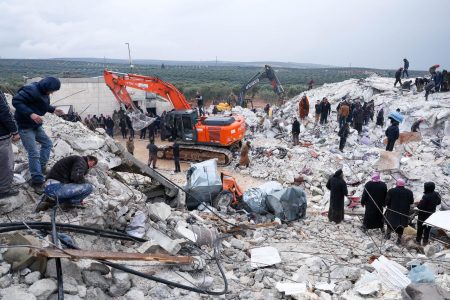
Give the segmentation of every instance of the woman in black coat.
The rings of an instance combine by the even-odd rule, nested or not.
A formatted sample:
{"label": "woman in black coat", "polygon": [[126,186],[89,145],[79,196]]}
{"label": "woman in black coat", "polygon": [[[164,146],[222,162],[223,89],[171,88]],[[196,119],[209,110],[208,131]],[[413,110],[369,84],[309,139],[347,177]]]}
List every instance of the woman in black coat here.
{"label": "woman in black coat", "polygon": [[386,204],[385,203],[387,192],[387,186],[384,182],[380,181],[380,175],[378,172],[374,172],[372,176],[372,180],[366,183],[364,187],[364,191],[362,195],[361,201],[361,205],[365,207],[365,211],[363,223],[363,230],[371,229],[380,228],[382,232],[384,231],[383,208]]}
{"label": "woman in black coat", "polygon": [[423,234],[423,245],[428,244],[430,232],[431,227],[422,223],[436,211],[436,207],[441,203],[441,197],[439,193],[435,192],[435,184],[432,182],[426,182],[424,185],[424,194],[421,201],[418,203],[417,208],[420,209],[418,214],[417,231],[416,242],[420,245],[422,238]]}
{"label": "woman in black coat", "polygon": [[344,198],[348,193],[347,189],[347,185],[343,177],[343,173],[340,168],[327,182],[326,186],[330,191],[330,200],[328,216],[330,222],[333,221],[336,223],[340,223],[344,218]]}
{"label": "woman in black coat", "polygon": [[400,244],[404,229],[407,225],[409,221],[409,213],[411,205],[414,203],[414,197],[412,191],[406,188],[405,187],[405,181],[402,179],[398,179],[396,183],[396,187],[389,190],[387,194],[386,200],[386,204],[387,208],[385,215],[387,220],[387,230],[386,239],[390,239],[392,230],[396,232],[398,236],[397,243]]}

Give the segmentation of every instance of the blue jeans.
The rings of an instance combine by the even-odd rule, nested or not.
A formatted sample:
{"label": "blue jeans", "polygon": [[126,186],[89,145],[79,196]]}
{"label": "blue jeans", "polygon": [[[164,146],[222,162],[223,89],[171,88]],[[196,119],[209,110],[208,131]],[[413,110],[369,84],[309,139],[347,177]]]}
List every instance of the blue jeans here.
{"label": "blue jeans", "polygon": [[72,205],[80,205],[83,199],[90,195],[93,189],[92,185],[88,183],[80,184],[68,183],[70,184],[57,183],[49,184],[49,185],[45,187],[44,192],[47,196],[57,199],[60,204],[65,203],[69,203]]}
{"label": "blue jeans", "polygon": [[[29,168],[31,175],[33,183],[43,183],[45,180],[43,173],[48,162],[51,150],[53,145],[51,140],[46,134],[42,126],[32,129],[19,129],[19,132],[21,139],[23,145],[28,154]],[[40,150],[38,148],[36,142],[41,145]]]}

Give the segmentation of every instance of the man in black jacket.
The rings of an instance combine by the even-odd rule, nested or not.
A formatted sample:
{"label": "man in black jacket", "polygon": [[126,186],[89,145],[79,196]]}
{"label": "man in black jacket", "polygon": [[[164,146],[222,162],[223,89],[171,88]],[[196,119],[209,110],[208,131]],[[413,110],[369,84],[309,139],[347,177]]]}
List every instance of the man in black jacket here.
{"label": "man in black jacket", "polygon": [[424,246],[428,244],[431,227],[427,225],[424,225],[424,221],[429,217],[436,211],[436,207],[441,203],[441,197],[439,193],[435,192],[435,184],[432,182],[425,182],[424,185],[424,194],[421,201],[417,203],[417,208],[420,210],[418,214],[417,228],[416,243],[420,245],[423,235],[423,244]]}
{"label": "man in black jacket", "polygon": [[391,125],[386,129],[385,133],[387,138],[387,142],[386,151],[393,151],[396,140],[399,138],[399,127],[397,126],[400,124],[396,121],[395,120],[391,119]]}
{"label": "man in black jacket", "polygon": [[401,79],[403,68],[399,68],[396,72],[395,75],[395,79],[396,79],[394,84],[394,88],[398,82],[399,83],[401,87],[402,84]]}
{"label": "man in black jacket", "polygon": [[341,128],[338,133],[338,135],[340,138],[340,139],[339,149],[342,153],[345,146],[347,138],[350,132],[349,127],[349,123],[346,122]]}
{"label": "man in black jacket", "polygon": [[[44,174],[52,147],[52,142],[45,132],[42,126],[43,121],[42,117],[48,112],[62,115],[64,112],[50,105],[50,94],[60,89],[60,83],[59,79],[52,77],[47,77],[37,82],[23,86],[13,98],[12,103],[16,110],[15,115],[22,143],[28,154],[29,168],[31,175],[31,184],[37,193],[42,193],[43,189],[43,184],[45,180]],[[41,145],[40,150],[37,146],[36,142]]]}
{"label": "man in black jacket", "polygon": [[402,77],[405,77],[405,73],[407,78],[409,77],[408,71],[409,67],[409,61],[405,58],[402,60],[404,61],[404,65]]}
{"label": "man in black jacket", "polygon": [[114,135],[114,128],[115,124],[112,118],[108,115],[105,122],[106,129],[106,133],[111,137],[115,136]]}
{"label": "man in black jacket", "polygon": [[0,169],[0,199],[17,195],[20,192],[16,189],[13,189],[12,186],[14,174],[14,159],[11,141],[16,142],[20,139],[16,123],[10,111],[5,95],[0,90],[0,157],[2,161],[2,166]]}
{"label": "man in black jacket", "polygon": [[316,125],[319,121],[321,114],[321,104],[320,100],[317,100],[315,106],[315,123]]}
{"label": "man in black jacket", "polygon": [[398,234],[397,244],[401,244],[401,239],[403,234],[404,228],[408,225],[410,208],[414,201],[414,197],[412,191],[406,188],[405,187],[405,181],[402,179],[398,179],[396,182],[396,187],[389,190],[386,197],[386,205],[387,207],[385,215],[386,215],[387,227],[386,239],[390,239],[392,230]]}
{"label": "man in black jacket", "polygon": [[321,111],[320,124],[327,124],[327,119],[329,114],[330,116],[331,112],[331,106],[326,97],[324,97],[321,103]]}
{"label": "man in black jacket", "polygon": [[328,180],[326,186],[330,191],[330,201],[329,205],[328,218],[330,222],[333,221],[338,224],[344,219],[344,197],[348,195],[347,185],[343,177],[343,173],[341,169],[336,171],[334,175]]}
{"label": "man in black jacket", "polygon": [[181,172],[180,163],[180,151],[179,144],[175,141],[173,145],[173,152],[175,167],[175,173]]}
{"label": "man in black jacket", "polygon": [[38,205],[35,212],[38,212],[47,209],[55,204],[55,200],[57,200],[59,204],[63,204],[67,206],[80,205],[85,198],[92,192],[93,188],[91,184],[85,182],[84,178],[90,169],[96,166],[98,161],[96,157],[88,155],[89,156],[83,156],[73,155],[64,158],[55,163],[48,175],[46,185],[44,192],[49,198],[44,197]]}
{"label": "man in black jacket", "polygon": [[387,186],[384,182],[380,181],[380,175],[377,171],[372,174],[372,180],[365,184],[364,189],[361,200],[361,205],[365,207],[365,211],[363,223],[363,230],[379,228],[384,232],[383,207],[385,207],[385,203],[387,192]]}
{"label": "man in black jacket", "polygon": [[299,143],[300,126],[300,122],[296,119],[298,118],[294,118],[294,121],[292,125],[292,129],[293,141],[294,146],[298,145]]}

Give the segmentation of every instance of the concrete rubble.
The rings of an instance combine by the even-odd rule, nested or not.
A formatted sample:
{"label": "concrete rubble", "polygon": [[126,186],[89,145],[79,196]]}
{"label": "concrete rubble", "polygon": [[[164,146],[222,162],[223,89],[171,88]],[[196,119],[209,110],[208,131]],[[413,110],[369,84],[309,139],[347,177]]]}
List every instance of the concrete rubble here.
{"label": "concrete rubble", "polygon": [[[308,203],[306,216],[297,221],[287,223],[275,222],[263,227],[254,227],[248,216],[231,210],[228,215],[213,208],[189,212],[171,205],[174,200],[185,196],[163,178],[123,152],[123,148],[101,130],[93,132],[78,123],[69,123],[53,116],[46,117],[44,127],[55,144],[50,164],[69,154],[93,154],[100,158],[99,166],[86,177],[94,186],[94,192],[86,201],[86,208],[57,213],[57,222],[125,232],[133,232],[133,236],[146,238],[146,242],[122,241],[68,232],[80,249],[135,253],[155,253],[193,256],[195,263],[186,266],[137,261],[125,262],[128,267],[170,281],[210,291],[222,291],[224,283],[214,258],[216,251],[229,285],[228,293],[222,296],[202,295],[119,271],[92,260],[62,261],[65,299],[203,299],[207,298],[234,299],[401,299],[404,292],[418,294],[431,290],[440,295],[450,288],[450,252],[434,240],[426,250],[412,244],[414,236],[405,234],[406,245],[396,245],[394,239],[385,241],[379,231],[362,232],[360,215],[363,210],[358,206],[349,212],[342,224],[329,223],[324,213],[328,207],[329,192],[325,187],[328,176],[339,168],[343,169],[350,192],[360,197],[362,188],[385,154],[383,142],[385,128],[374,128],[374,122],[365,128],[360,138],[355,131],[349,136],[344,153],[338,151],[336,114],[331,114],[328,125],[315,127],[310,108],[310,120],[302,125],[301,140],[304,146],[293,147],[290,138],[290,123],[296,112],[300,94],[274,110],[273,119],[260,122],[264,114],[259,108],[256,113],[246,109],[238,108],[247,118],[247,125],[256,127],[255,133],[248,132],[248,139],[252,141],[251,164],[248,169],[233,168],[234,163],[225,168],[228,172],[277,182],[278,189],[299,185],[305,191]],[[434,181],[443,198],[443,206],[450,201],[450,177],[444,173],[450,163],[450,137],[442,134],[450,116],[450,93],[432,94],[428,102],[423,102],[423,93],[400,92],[392,87],[393,79],[373,76],[363,80],[350,80],[317,88],[307,92],[312,106],[316,99],[329,98],[333,112],[339,100],[345,96],[352,99],[363,97],[365,102],[374,99],[377,109],[384,106],[386,112],[400,108],[406,119],[400,130],[407,131],[416,117],[425,117],[429,123],[421,129],[421,138],[396,146],[395,159],[385,168],[382,176],[391,188],[395,177],[405,176],[418,201],[425,181]],[[5,260],[6,249],[0,249],[0,295],[5,299],[57,299],[55,259],[48,260],[45,271],[40,272],[29,266],[13,271],[10,263]],[[22,146],[18,144],[15,163],[16,183],[22,183],[20,201],[6,199],[0,203],[1,222],[49,222],[49,212],[32,213],[38,198],[24,182],[29,178],[26,155]],[[434,272],[435,283],[420,286],[404,281],[398,289],[390,280],[394,274],[404,280],[412,264],[424,264]],[[274,216],[266,215],[255,220],[262,223],[272,221]],[[239,231],[231,232],[232,224],[243,225]],[[158,189],[163,191],[162,196],[152,197]],[[49,237],[40,243],[48,246]]]}

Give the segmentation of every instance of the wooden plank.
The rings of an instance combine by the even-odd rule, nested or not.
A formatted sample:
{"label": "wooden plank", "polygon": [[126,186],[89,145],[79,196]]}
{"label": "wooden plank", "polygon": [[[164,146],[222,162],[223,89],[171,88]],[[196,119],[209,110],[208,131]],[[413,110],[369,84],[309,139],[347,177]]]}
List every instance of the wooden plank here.
{"label": "wooden plank", "polygon": [[30,249],[33,256],[41,256],[49,258],[57,258],[80,259],[96,259],[117,260],[132,261],[136,260],[149,261],[155,261],[163,263],[190,264],[193,262],[193,258],[189,256],[173,256],[164,254],[130,253],[119,252],[97,251],[88,250],[66,249],[64,251],[57,249],[43,248],[41,249]]}

